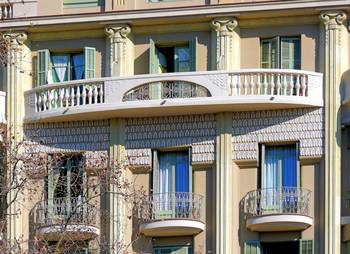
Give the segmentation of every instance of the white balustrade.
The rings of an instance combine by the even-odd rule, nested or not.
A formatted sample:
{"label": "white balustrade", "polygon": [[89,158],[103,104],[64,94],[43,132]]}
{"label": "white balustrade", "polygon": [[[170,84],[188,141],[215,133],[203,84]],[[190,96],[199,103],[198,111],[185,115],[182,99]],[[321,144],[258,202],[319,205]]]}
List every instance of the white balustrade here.
{"label": "white balustrade", "polygon": [[[93,80],[79,80],[41,86],[25,92],[26,100],[28,104],[26,108],[26,119],[40,119],[38,113],[48,113],[46,117],[53,117],[57,115],[62,115],[62,110],[73,108],[70,112],[80,112],[98,109],[92,105],[105,105],[113,111],[113,107],[134,107],[126,104],[135,101],[144,101],[145,105],[154,103],[152,96],[161,94],[160,98],[165,100],[189,100],[185,103],[190,103],[193,98],[199,100],[204,97],[223,98],[227,104],[232,97],[232,103],[254,103],[256,99],[267,99],[266,103],[270,103],[272,97],[280,98],[279,102],[284,103],[284,99],[288,99],[285,103],[322,106],[323,102],[323,74],[299,70],[267,69],[241,69],[243,70],[225,72],[217,71],[139,75],[128,77],[97,78]],[[246,99],[237,102],[236,98]],[[161,90],[154,91],[154,87]],[[276,100],[274,100],[276,107],[278,107]]]}
{"label": "white balustrade", "polygon": [[104,95],[103,88],[104,90],[103,82],[92,82],[82,83],[80,82],[76,83],[72,83],[70,82],[65,85],[51,86],[43,87],[35,93],[36,112],[48,111],[54,109],[75,107],[84,105],[99,104],[104,103]]}
{"label": "white balustrade", "polygon": [[13,17],[13,6],[10,4],[4,4],[0,5],[0,18],[3,19],[8,19]]}
{"label": "white balustrade", "polygon": [[262,95],[289,96],[308,97],[308,74],[300,71],[286,70],[281,70],[259,69],[257,70],[243,70],[236,72],[230,72],[229,75],[231,79],[231,95],[235,96],[256,95],[254,96]]}

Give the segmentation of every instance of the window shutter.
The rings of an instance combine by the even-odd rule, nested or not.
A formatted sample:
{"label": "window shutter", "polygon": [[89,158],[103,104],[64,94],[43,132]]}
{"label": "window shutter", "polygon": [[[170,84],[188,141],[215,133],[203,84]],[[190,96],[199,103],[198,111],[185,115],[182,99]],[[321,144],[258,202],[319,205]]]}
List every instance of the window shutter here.
{"label": "window shutter", "polygon": [[286,69],[300,69],[300,39],[298,38],[282,38],[281,41],[281,68]]}
{"label": "window shutter", "polygon": [[95,48],[87,47],[84,48],[85,62],[85,72],[84,70],[85,75],[85,79],[95,78],[96,59],[96,52]]}
{"label": "window shutter", "polygon": [[244,253],[247,254],[261,254],[260,247],[260,242],[258,241],[247,241],[246,243],[245,241]]}
{"label": "window shutter", "polygon": [[39,86],[44,85],[48,83],[48,77],[50,58],[50,53],[48,49],[38,50],[37,63],[37,85]]}
{"label": "window shutter", "polygon": [[156,51],[156,47],[154,42],[151,38],[150,40],[149,51],[149,72],[150,74],[154,74],[158,73],[159,65],[159,63]]}
{"label": "window shutter", "polygon": [[280,37],[278,36],[272,39],[271,40],[271,68],[275,69],[276,68],[280,68]]}
{"label": "window shutter", "polygon": [[153,176],[152,180],[153,182],[153,193],[158,193],[159,191],[158,185],[159,183],[159,164],[158,155],[158,151],[154,150],[153,153],[153,166],[152,164]]}
{"label": "window shutter", "polygon": [[301,240],[299,241],[300,245],[300,254],[313,254],[313,241],[311,240]]}
{"label": "window shutter", "polygon": [[196,60],[197,52],[196,54],[197,49],[197,45],[198,39],[196,36],[193,40],[191,40],[189,44],[190,48],[190,70],[192,71],[196,71],[197,67],[196,69],[197,58]]}

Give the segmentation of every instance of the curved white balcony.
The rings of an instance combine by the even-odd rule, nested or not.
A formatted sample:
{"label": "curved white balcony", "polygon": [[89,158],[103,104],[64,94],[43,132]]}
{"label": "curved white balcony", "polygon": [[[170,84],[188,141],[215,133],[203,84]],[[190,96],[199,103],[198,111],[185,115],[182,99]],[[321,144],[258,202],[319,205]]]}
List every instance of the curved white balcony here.
{"label": "curved white balcony", "polygon": [[140,215],[142,222],[140,226],[140,231],[143,235],[155,237],[174,236],[178,236],[195,235],[205,230],[204,213],[204,199],[202,196],[191,193],[163,193],[159,194],[153,194],[146,199],[141,211]]}
{"label": "curved white balcony", "polygon": [[97,216],[96,212],[97,208],[93,205],[83,202],[77,198],[68,199],[64,198],[57,198],[59,199],[41,201],[35,205],[33,213],[34,215],[36,232],[38,236],[48,241],[67,240],[91,240],[100,235],[100,230],[96,222]]}
{"label": "curved white balcony", "polygon": [[322,74],[311,72],[295,70],[260,69],[252,69],[230,72],[220,72],[216,71],[183,73],[174,73],[151,75],[139,75],[128,77],[118,77],[73,81],[50,85],[46,85],[29,90],[25,93],[26,101],[25,121],[40,121],[81,120],[117,117],[176,115],[180,112],[186,112],[190,114],[223,112],[228,110],[236,111],[307,107],[318,107],[323,106],[323,81]]}
{"label": "curved white balcony", "polygon": [[6,123],[6,116],[5,118],[6,112],[6,93],[1,91],[0,92],[0,124]]}
{"label": "curved white balcony", "polygon": [[249,192],[244,199],[246,219],[246,227],[252,231],[263,232],[295,231],[302,231],[309,227],[313,224],[313,220],[308,213],[310,213],[311,191],[301,188],[285,187],[280,189],[260,189]]}

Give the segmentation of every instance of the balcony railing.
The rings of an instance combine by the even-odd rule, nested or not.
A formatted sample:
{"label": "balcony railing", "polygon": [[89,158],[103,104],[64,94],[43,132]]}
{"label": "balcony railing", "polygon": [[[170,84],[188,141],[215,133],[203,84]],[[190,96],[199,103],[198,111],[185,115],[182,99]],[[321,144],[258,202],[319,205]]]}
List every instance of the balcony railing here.
{"label": "balcony railing", "polygon": [[204,211],[205,207],[204,202],[204,197],[193,193],[181,192],[177,193],[166,193],[154,194],[147,197],[142,206],[141,211],[140,217],[144,223],[160,220],[179,219],[187,219],[191,220],[204,221]]}
{"label": "balcony railing", "polygon": [[13,5],[9,3],[1,3],[0,6],[0,19],[8,19],[13,18]]}
{"label": "balcony railing", "polygon": [[[152,108],[161,107],[179,107],[190,106],[198,113],[199,108],[195,109],[191,106],[203,107],[211,104],[211,109],[216,106],[253,104],[258,105],[261,109],[268,104],[278,107],[280,105],[323,106],[323,75],[319,73],[296,70],[266,69],[249,69],[227,72],[216,71],[138,75],[127,77],[100,78],[89,80],[79,80],[41,86],[30,90],[25,93],[26,99],[26,120],[35,120],[52,117],[61,117],[65,115],[79,114],[108,111],[109,116],[113,111],[117,116],[119,112],[129,110],[128,114],[132,114],[132,109],[139,108],[147,108],[147,113],[152,113]],[[163,100],[164,104],[159,104],[158,100]],[[240,110],[241,106],[237,107],[233,110]],[[95,115],[101,117],[101,113]],[[90,120],[92,115],[88,114]]]}
{"label": "balcony railing", "polygon": [[285,187],[283,188],[279,188],[263,189],[255,190],[250,192],[246,195],[244,200],[245,208],[245,214],[249,217],[269,215],[278,214],[293,214],[309,216],[310,215],[311,195],[311,191],[303,188],[289,187]]}
{"label": "balcony railing", "polygon": [[6,121],[6,116],[5,118],[6,112],[6,93],[0,91],[0,123],[5,123]]}
{"label": "balcony railing", "polygon": [[69,199],[65,198],[56,198],[58,199],[48,200],[42,201],[36,204],[34,208],[34,212],[35,224],[37,228],[43,227],[54,226],[59,226],[64,232],[64,228],[68,225],[81,225],[96,226],[97,212],[97,206],[86,201],[85,202],[80,198],[73,198]]}

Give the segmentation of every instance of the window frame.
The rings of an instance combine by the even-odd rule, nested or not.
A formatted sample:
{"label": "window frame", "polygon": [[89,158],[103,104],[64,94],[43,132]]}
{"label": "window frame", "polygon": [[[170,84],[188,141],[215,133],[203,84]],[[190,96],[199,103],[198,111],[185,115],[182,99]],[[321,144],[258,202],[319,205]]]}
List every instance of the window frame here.
{"label": "window frame", "polygon": [[272,64],[272,50],[270,53],[269,52],[271,61],[270,64],[272,66],[267,69],[282,69],[282,57],[283,59],[282,52],[282,41],[285,40],[291,40],[293,39],[298,40],[299,44],[299,50],[298,54],[299,58],[299,65],[297,69],[301,69],[302,59],[302,43],[301,36],[281,36],[277,36],[268,38],[260,38],[260,68],[264,68],[262,59],[263,57],[263,46],[262,48],[263,43],[270,42],[271,46],[274,41],[277,45],[277,55],[278,53],[277,62],[277,67],[273,67]]}
{"label": "window frame", "polygon": [[[301,177],[300,156],[300,144],[301,143],[297,142],[296,143],[272,144],[265,143],[259,144],[259,166],[258,177],[257,181],[258,181],[257,185],[260,189],[264,188],[263,183],[263,172],[265,164],[266,154],[266,147],[276,147],[291,146],[291,145],[295,146],[296,158],[296,164],[297,170],[296,168],[297,179],[297,183],[296,187],[300,189],[301,183]],[[279,176],[278,183],[279,188],[283,188],[282,183],[282,172],[279,172]],[[278,170],[282,170],[282,168]]]}
{"label": "window frame", "polygon": [[169,250],[169,248],[171,252],[174,251],[178,251],[179,249],[177,249],[175,248],[179,248],[181,249],[179,250],[184,250],[188,253],[186,254],[192,254],[193,252],[193,246],[191,245],[170,245],[168,246],[157,246],[153,247],[153,253],[156,254],[160,254],[162,253],[158,251],[167,250]]}
{"label": "window frame", "polygon": [[[192,157],[192,150],[190,147],[186,149],[172,150],[153,150],[152,153],[152,178],[151,176],[152,182],[152,189],[149,191],[153,194],[160,194],[159,189],[160,183],[159,174],[160,168],[159,153],[174,153],[183,151],[187,151],[188,152],[188,156],[189,184],[188,189],[189,189],[188,193],[192,193],[193,191],[193,176]],[[172,175],[173,189],[173,193],[176,193],[175,184],[176,186],[176,175],[174,172]]]}

